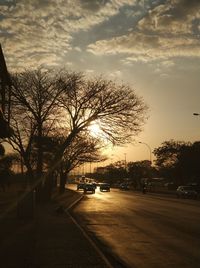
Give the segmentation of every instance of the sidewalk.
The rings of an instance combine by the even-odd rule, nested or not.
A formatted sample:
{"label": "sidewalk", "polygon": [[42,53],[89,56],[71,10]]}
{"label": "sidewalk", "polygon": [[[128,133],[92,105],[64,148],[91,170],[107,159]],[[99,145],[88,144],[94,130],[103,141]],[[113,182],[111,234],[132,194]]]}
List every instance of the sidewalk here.
{"label": "sidewalk", "polygon": [[23,221],[16,218],[14,213],[10,215],[0,224],[0,239],[1,243],[0,250],[0,266],[3,268],[68,268],[101,268],[108,267],[104,261],[74,222],[68,213],[61,213],[57,211],[58,204],[61,204],[66,209],[74,202],[80,198],[80,194],[66,189],[66,193],[60,197],[55,195],[54,200],[47,204],[38,206],[36,208],[36,214],[34,219],[27,221]]}

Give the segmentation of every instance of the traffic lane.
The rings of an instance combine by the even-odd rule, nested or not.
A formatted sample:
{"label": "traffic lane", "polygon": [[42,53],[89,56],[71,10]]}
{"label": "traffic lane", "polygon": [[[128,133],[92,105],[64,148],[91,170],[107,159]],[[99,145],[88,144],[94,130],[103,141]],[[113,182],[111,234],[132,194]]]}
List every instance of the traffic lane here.
{"label": "traffic lane", "polygon": [[[130,212],[136,216],[141,214],[144,218],[160,218],[160,220],[176,222],[178,222],[180,228],[181,222],[184,227],[188,221],[188,217],[190,217],[190,226],[186,226],[195,231],[195,233],[199,233],[199,228],[197,224],[197,220],[200,216],[200,202],[195,200],[183,200],[170,198],[150,195],[144,195],[129,191],[130,192],[125,192],[117,190],[112,190],[112,192],[101,192],[97,190],[95,195],[85,195],[88,197],[93,199],[91,200],[98,200],[98,202],[94,202],[92,205],[87,207],[87,211],[94,211],[94,210],[99,212],[103,211],[112,213],[121,211],[121,213],[131,215]],[[175,220],[178,218],[178,221]]]}
{"label": "traffic lane", "polygon": [[200,233],[198,224],[200,219],[199,202],[191,200],[180,200],[165,198],[159,198],[148,195],[136,194],[132,192],[123,192],[116,190],[109,192],[102,193],[97,190],[95,195],[86,195],[86,197],[75,210],[76,216],[78,214],[79,222],[87,228],[91,234],[96,236],[100,240],[109,248],[131,267],[198,267],[200,259],[200,240],[199,242]]}
{"label": "traffic lane", "polygon": [[[193,200],[183,200],[163,197],[144,195],[132,192],[124,192],[117,190],[112,190],[112,192],[100,192],[97,190],[95,195],[85,195],[88,197],[93,199],[91,200],[98,200],[98,202],[93,202],[91,207],[90,202],[87,208],[88,213],[92,211],[102,212],[100,211],[113,213],[114,215],[115,211],[119,214],[119,212],[123,214],[123,217],[127,215],[137,216],[141,215],[144,219],[159,219],[164,222],[170,223],[171,222],[176,225],[178,222],[178,227],[182,227],[185,231],[185,225],[187,229],[191,229],[192,232],[199,233],[199,227],[197,223],[200,216],[200,202]],[[188,216],[190,219],[190,226],[187,225],[188,221]]]}

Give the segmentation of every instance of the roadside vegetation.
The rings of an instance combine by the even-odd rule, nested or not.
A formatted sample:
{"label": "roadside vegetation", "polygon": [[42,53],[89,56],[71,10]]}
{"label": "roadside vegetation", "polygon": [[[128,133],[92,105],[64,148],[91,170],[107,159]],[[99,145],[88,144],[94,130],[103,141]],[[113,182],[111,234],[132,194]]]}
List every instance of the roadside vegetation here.
{"label": "roadside vegetation", "polygon": [[192,143],[188,142],[170,140],[162,143],[159,147],[155,148],[153,152],[155,159],[153,163],[148,160],[139,161],[126,163],[122,160],[103,167],[99,167],[94,174],[87,174],[88,177],[92,176],[99,180],[108,182],[114,186],[118,186],[122,183],[127,183],[134,189],[141,190],[143,184],[146,183],[150,191],[175,191],[179,185],[193,185],[200,186],[200,167],[199,163],[200,151],[200,142],[196,142]]}

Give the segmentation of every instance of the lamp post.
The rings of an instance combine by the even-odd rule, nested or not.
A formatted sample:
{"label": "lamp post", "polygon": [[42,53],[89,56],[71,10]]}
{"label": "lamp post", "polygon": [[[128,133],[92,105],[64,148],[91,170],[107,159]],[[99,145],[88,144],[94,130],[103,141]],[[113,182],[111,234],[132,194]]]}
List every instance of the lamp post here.
{"label": "lamp post", "polygon": [[142,144],[146,145],[149,150],[150,156],[150,163],[152,163],[152,153],[151,148],[147,143],[143,142],[142,142],[139,141],[140,144]]}

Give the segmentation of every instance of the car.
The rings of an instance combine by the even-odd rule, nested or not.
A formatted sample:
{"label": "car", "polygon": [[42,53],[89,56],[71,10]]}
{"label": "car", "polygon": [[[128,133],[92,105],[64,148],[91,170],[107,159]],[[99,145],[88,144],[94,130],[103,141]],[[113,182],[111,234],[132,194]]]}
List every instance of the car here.
{"label": "car", "polygon": [[122,183],[121,185],[120,183],[119,189],[122,190],[129,190],[130,188],[128,184],[124,183]]}
{"label": "car", "polygon": [[110,192],[110,184],[106,183],[101,183],[99,187],[100,191],[103,192],[101,191],[106,191]]}
{"label": "car", "polygon": [[192,184],[188,184],[193,187],[193,188],[197,193],[197,198],[200,198],[200,185],[197,183],[190,183]]}
{"label": "car", "polygon": [[191,198],[196,199],[198,195],[197,191],[195,190],[193,186],[189,186],[185,185],[187,186],[179,186],[176,191],[176,194],[177,198]]}
{"label": "car", "polygon": [[77,186],[77,190],[84,190],[85,184],[86,183],[78,183]]}
{"label": "car", "polygon": [[95,182],[90,183],[93,185],[96,190],[97,187],[97,183]]}
{"label": "car", "polygon": [[84,187],[84,193],[90,192],[95,193],[95,186],[94,185],[90,183],[86,183]]}

